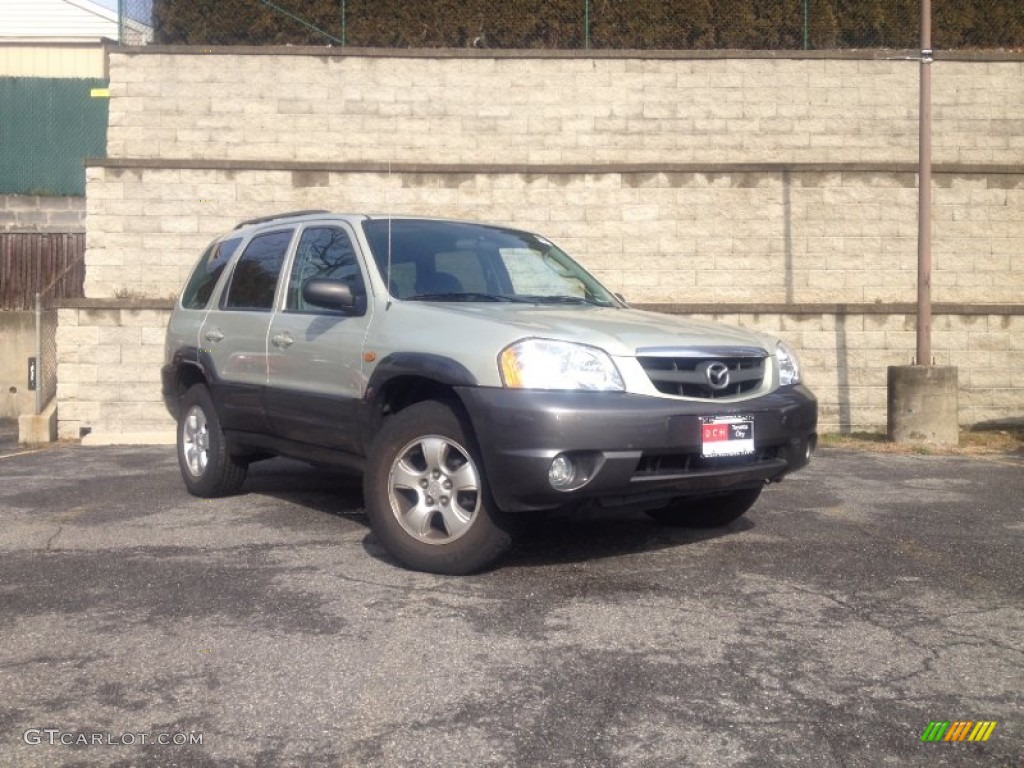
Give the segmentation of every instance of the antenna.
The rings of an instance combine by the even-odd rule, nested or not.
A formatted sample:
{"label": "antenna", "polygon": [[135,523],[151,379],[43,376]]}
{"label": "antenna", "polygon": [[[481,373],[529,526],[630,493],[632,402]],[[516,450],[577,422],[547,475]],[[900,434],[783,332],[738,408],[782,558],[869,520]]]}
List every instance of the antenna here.
{"label": "antenna", "polygon": [[391,288],[392,284],[391,278],[392,264],[392,216],[390,203],[391,169],[391,163],[389,160],[388,165],[388,181],[386,197],[388,211],[387,212],[387,257],[386,280],[386,290],[388,298],[386,306],[386,311],[390,309],[392,302]]}

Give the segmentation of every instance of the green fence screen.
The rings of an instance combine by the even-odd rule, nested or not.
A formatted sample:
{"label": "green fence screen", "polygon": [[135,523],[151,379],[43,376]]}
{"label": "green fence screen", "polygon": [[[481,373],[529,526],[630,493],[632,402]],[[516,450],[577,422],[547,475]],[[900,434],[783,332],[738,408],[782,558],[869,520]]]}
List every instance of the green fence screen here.
{"label": "green fence screen", "polygon": [[107,89],[108,81],[95,79],[0,78],[0,194],[66,195],[81,196],[85,194],[85,157],[105,157],[109,99],[102,95],[93,95],[93,89]]}

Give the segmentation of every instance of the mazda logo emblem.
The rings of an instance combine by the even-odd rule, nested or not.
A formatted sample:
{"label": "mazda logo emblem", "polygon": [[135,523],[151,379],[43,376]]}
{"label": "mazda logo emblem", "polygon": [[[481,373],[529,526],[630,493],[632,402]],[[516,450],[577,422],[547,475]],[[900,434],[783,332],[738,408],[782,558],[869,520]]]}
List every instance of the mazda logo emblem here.
{"label": "mazda logo emblem", "polygon": [[728,366],[724,363],[717,360],[706,365],[704,372],[709,386],[714,390],[722,390],[729,386],[729,371]]}

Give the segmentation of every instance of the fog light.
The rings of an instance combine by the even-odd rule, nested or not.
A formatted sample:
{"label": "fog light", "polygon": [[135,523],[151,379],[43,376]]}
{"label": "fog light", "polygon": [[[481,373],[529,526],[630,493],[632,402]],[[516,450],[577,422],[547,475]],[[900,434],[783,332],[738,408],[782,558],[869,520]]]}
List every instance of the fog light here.
{"label": "fog light", "polygon": [[549,468],[548,477],[550,485],[557,490],[565,490],[571,487],[575,479],[576,473],[576,469],[571,459],[566,454],[560,454],[553,459]]}

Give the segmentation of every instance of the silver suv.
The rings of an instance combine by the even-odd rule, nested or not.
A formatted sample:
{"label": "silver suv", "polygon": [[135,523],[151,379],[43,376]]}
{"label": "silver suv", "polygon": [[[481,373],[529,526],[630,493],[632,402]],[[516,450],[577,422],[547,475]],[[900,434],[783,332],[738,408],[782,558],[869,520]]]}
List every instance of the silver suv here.
{"label": "silver suv", "polygon": [[550,241],[528,232],[470,222],[333,214],[316,210],[248,221],[214,241],[201,256],[172,314],[167,333],[162,392],[176,421],[179,464],[188,491],[207,498],[239,491],[250,462],[278,454],[363,472],[365,506],[375,537],[405,567],[456,575],[485,568],[509,548],[523,513],[573,505],[641,505],[664,523],[702,527],[726,525],[751,507],[765,485],[807,464],[816,442],[816,399],[801,383],[798,359],[780,340],[744,330],[631,309]]}

